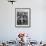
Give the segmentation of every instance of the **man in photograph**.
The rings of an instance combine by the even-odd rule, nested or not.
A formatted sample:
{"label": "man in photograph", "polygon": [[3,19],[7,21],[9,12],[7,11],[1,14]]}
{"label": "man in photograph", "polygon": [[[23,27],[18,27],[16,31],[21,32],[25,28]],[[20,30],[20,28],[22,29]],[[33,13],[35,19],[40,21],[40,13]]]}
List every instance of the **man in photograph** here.
{"label": "man in photograph", "polygon": [[28,25],[28,12],[17,12],[17,25]]}

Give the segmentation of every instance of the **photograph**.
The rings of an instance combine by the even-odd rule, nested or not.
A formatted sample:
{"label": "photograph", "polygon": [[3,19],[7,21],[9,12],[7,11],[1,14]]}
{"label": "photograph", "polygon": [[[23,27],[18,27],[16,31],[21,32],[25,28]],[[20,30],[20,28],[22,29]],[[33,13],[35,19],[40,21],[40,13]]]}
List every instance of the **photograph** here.
{"label": "photograph", "polygon": [[30,26],[31,22],[30,24],[31,19],[30,21],[31,14],[30,13],[30,8],[16,8],[15,11],[15,19],[16,25],[15,23],[16,27],[30,27]]}

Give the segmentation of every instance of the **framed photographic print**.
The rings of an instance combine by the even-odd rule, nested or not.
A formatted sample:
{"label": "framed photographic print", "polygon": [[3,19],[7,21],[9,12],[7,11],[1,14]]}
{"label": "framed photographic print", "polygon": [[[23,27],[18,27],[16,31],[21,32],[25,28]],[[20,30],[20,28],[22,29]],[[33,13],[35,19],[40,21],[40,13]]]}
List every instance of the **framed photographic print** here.
{"label": "framed photographic print", "polygon": [[31,9],[29,8],[16,8],[15,11],[15,26],[18,27],[30,27],[31,25]]}

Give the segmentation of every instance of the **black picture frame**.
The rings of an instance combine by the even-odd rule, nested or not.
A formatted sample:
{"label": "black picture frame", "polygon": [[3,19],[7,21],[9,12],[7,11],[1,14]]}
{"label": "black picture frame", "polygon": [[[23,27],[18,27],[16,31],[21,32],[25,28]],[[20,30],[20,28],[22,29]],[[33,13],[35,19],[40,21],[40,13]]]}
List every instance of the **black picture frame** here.
{"label": "black picture frame", "polygon": [[25,28],[26,27],[31,27],[31,8],[15,8],[15,27],[20,27],[18,28],[23,27]]}

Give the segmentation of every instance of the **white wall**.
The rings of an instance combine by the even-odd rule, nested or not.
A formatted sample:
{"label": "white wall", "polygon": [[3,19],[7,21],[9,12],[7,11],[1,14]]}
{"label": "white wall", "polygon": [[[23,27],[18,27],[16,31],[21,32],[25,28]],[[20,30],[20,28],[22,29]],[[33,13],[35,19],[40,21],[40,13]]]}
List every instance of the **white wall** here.
{"label": "white wall", "polygon": [[[45,11],[46,13],[46,9],[45,6],[46,8],[45,4],[46,6],[45,2],[46,2],[45,0],[17,0],[16,3],[15,2],[13,6],[11,3],[7,2],[7,0],[0,0],[0,40],[15,40],[16,39],[19,32],[24,32],[30,34],[31,39],[39,41],[42,40],[46,40],[46,36],[45,38],[46,32],[46,14]],[[29,28],[16,28],[15,25],[15,8],[31,8],[31,27]]]}

